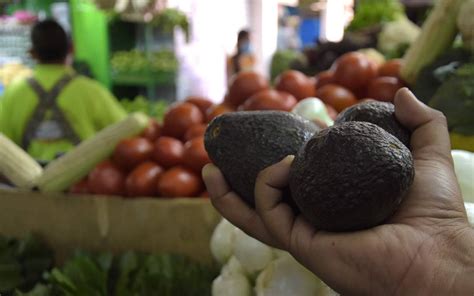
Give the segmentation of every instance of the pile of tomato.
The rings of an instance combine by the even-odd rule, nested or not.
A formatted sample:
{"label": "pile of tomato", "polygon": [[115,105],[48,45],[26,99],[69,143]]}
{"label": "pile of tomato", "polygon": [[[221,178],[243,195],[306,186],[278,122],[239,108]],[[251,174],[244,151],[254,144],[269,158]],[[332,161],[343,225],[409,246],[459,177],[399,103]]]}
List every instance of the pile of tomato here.
{"label": "pile of tomato", "polygon": [[351,52],[340,57],[333,65],[330,70],[319,73],[316,77],[316,96],[339,112],[365,99],[373,99],[383,101],[392,102],[397,91],[405,85],[400,77],[401,60],[390,60],[381,65],[377,64],[361,53],[355,52]]}
{"label": "pile of tomato", "polygon": [[272,85],[266,78],[255,72],[244,72],[237,75],[231,81],[223,103],[215,107],[219,114],[235,110],[243,111],[262,110],[273,110],[290,111],[300,100],[311,97],[319,98],[325,103],[329,114],[333,118],[344,109],[367,99],[372,99],[391,102],[394,98],[395,94],[404,84],[400,77],[401,60],[391,60],[379,65],[364,54],[357,52],[351,52],[340,57],[329,70],[320,73],[312,78],[298,71],[292,70],[285,71],[276,78]]}
{"label": "pile of tomato", "polygon": [[97,165],[88,175],[85,179],[73,186],[70,191],[73,193],[123,196],[132,197],[192,197],[207,196],[201,177],[201,171],[204,165],[210,162],[204,147],[204,135],[208,120],[207,119],[208,109],[213,105],[208,99],[192,97],[184,102],[173,105],[166,113],[162,125],[152,119],[144,132],[139,136],[122,140],[116,147],[111,157]]}

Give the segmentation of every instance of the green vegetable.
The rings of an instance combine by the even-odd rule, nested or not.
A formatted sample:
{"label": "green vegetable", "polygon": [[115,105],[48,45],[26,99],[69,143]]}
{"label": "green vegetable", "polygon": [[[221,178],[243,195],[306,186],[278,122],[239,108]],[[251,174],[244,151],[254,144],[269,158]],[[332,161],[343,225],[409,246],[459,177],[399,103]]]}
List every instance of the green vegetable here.
{"label": "green vegetable", "polygon": [[[87,254],[78,254],[64,265],[61,269],[55,268],[45,276],[46,280],[52,285],[59,295],[70,296],[88,295],[95,296],[108,296],[107,288],[107,282],[110,265],[100,264],[101,260],[99,256],[96,260]],[[111,260],[111,255],[106,254],[102,255],[102,260]]]}
{"label": "green vegetable", "polygon": [[40,296],[44,295],[67,296],[107,296],[111,295],[118,296],[150,295],[171,296],[179,295],[181,296],[210,295],[211,283],[218,273],[217,269],[193,262],[186,257],[178,255],[147,255],[133,252],[129,252],[119,256],[113,256],[109,253],[93,255],[79,251],[75,256],[65,263],[63,267],[57,267],[46,273],[44,277],[45,283],[37,286],[27,294],[17,293],[17,296]]}
{"label": "green vegetable", "polygon": [[473,17],[474,11],[474,0],[465,0],[460,9],[457,19],[457,24],[460,31],[462,35],[465,47],[474,51],[474,21]]}
{"label": "green vegetable", "polygon": [[49,296],[54,295],[52,287],[50,285],[38,284],[37,284],[34,288],[33,290],[24,293],[19,291],[16,291],[15,296]]}
{"label": "green vegetable", "polygon": [[448,49],[452,47],[453,43],[458,31],[456,24],[457,17],[460,7],[464,0],[439,0],[423,25],[420,35],[407,51],[404,57],[404,62],[400,71],[401,76],[406,83],[411,84],[415,83],[421,70],[426,66],[430,64]]}
{"label": "green vegetable", "polygon": [[387,23],[384,25],[378,37],[378,43],[377,48],[383,53],[390,59],[402,57],[411,44],[417,39],[420,33],[421,29],[407,18],[405,17],[401,17],[395,21]]}
{"label": "green vegetable", "polygon": [[112,54],[111,63],[112,70],[116,73],[131,73],[129,72],[138,73],[156,73],[160,72],[175,73],[178,68],[178,61],[172,50],[161,50],[152,53],[150,58],[145,54],[147,53],[135,49],[130,51],[119,51]]}
{"label": "green vegetable", "polygon": [[218,272],[212,268],[193,263],[185,257],[176,255],[152,255],[144,257],[130,252],[122,257],[120,265],[122,268],[117,285],[116,296],[139,295],[150,295],[171,296],[178,295],[182,296],[205,295],[210,295],[211,284]]}
{"label": "green vegetable", "polygon": [[418,78],[412,88],[413,91],[418,98],[424,102],[428,103],[441,85],[449,76],[449,75],[454,73],[458,67],[470,60],[470,53],[460,48],[448,50],[432,63],[424,68],[423,69],[418,76]]}
{"label": "green vegetable", "polygon": [[189,22],[187,16],[179,10],[171,8],[168,8],[163,10],[153,19],[152,23],[157,26],[161,28],[165,32],[172,33],[175,27],[181,28],[184,32],[188,41],[189,39]]}
{"label": "green vegetable", "polygon": [[378,25],[396,20],[404,15],[404,11],[403,6],[398,0],[360,0],[357,5],[354,17],[348,28],[349,31],[357,31],[371,26]]}
{"label": "green vegetable", "polygon": [[447,118],[450,131],[460,134],[470,136],[474,135],[474,63],[468,63],[456,70],[454,74],[447,79],[436,92],[429,104],[430,106],[443,112]]}
{"label": "green vegetable", "polygon": [[157,119],[160,123],[163,119],[164,115],[168,108],[168,104],[167,101],[163,100],[154,101],[150,100],[145,97],[141,96],[137,96],[134,100],[123,99],[119,102],[125,110],[129,113],[139,112],[147,114],[148,116]]}
{"label": "green vegetable", "polygon": [[281,50],[283,51],[278,51],[273,55],[271,63],[271,80],[273,80],[280,74],[286,70],[295,68],[293,66],[300,66],[304,67],[307,66],[307,61],[305,56],[300,52],[292,50]]}
{"label": "green vegetable", "polygon": [[35,237],[29,236],[24,239],[19,240],[0,237],[0,294],[7,294],[12,293],[15,289],[26,290],[30,289],[40,280],[43,273],[51,267],[53,260],[53,256],[51,251]]}

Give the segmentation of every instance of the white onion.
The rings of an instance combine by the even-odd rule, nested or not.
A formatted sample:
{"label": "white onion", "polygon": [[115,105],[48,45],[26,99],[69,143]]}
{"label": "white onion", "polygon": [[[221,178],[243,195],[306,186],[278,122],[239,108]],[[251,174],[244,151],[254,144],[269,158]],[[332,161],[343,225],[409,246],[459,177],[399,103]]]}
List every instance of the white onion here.
{"label": "white onion", "polygon": [[300,264],[291,256],[287,255],[279,258],[269,264],[262,273],[258,276],[255,290],[256,292],[256,296],[285,296],[290,295],[307,296],[322,295],[324,285],[316,276]]}
{"label": "white onion", "polygon": [[237,227],[234,231],[234,236],[233,251],[234,255],[248,274],[252,275],[262,270],[270,263],[274,256],[272,248],[249,236],[239,229]]}
{"label": "white onion", "polygon": [[324,103],[320,99],[316,98],[306,98],[298,103],[292,110],[291,112],[303,117],[304,118],[311,121],[318,120],[324,122],[328,126],[333,125],[333,121],[329,115],[326,107]]}
{"label": "white onion", "polygon": [[458,182],[460,186],[463,198],[465,202],[474,202],[474,153],[462,150],[452,150],[452,155],[454,162],[454,166]]}
{"label": "white onion", "polygon": [[234,231],[235,227],[229,222],[225,219],[222,219],[215,229],[212,235],[210,242],[210,246],[211,252],[214,258],[222,265],[226,263],[232,255],[233,242],[234,238]]}

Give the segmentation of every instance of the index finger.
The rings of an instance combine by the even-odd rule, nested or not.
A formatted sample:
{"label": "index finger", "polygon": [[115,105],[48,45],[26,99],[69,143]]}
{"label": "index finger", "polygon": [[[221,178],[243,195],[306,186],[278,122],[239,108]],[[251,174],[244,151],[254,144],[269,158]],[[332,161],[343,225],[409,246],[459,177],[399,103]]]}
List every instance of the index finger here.
{"label": "index finger", "polygon": [[255,188],[256,208],[266,228],[278,243],[280,243],[285,249],[290,250],[293,242],[308,239],[313,236],[314,232],[313,228],[308,225],[302,218],[295,215],[290,205],[283,201],[283,197],[284,188],[287,187],[290,169],[294,156],[288,156],[280,162],[265,169],[258,175]]}

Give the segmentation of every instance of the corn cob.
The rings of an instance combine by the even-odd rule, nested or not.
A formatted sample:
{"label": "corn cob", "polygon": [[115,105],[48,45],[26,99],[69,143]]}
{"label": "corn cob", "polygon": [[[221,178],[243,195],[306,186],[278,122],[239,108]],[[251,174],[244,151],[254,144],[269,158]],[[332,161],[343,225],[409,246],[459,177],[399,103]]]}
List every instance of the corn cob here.
{"label": "corn cob", "polygon": [[401,77],[409,84],[415,83],[419,73],[423,68],[431,63],[442,53],[452,45],[458,31],[457,24],[457,18],[461,5],[465,0],[439,0],[423,25],[421,33],[417,40],[410,47],[404,57],[404,61],[401,70]]}
{"label": "corn cob", "polygon": [[7,178],[12,184],[19,188],[30,189],[36,186],[36,182],[41,175],[43,170],[39,164],[22,149],[0,132],[0,174]]}
{"label": "corn cob", "polygon": [[45,169],[43,174],[38,181],[38,186],[41,192],[60,192],[65,190],[84,177],[99,163],[111,155],[119,141],[126,138],[134,136],[142,132],[148,124],[149,120],[147,116],[141,113],[134,113],[124,120],[106,128],[93,137],[83,142],[66,154],[50,163]]}

